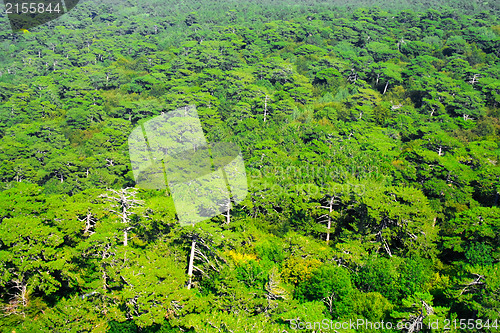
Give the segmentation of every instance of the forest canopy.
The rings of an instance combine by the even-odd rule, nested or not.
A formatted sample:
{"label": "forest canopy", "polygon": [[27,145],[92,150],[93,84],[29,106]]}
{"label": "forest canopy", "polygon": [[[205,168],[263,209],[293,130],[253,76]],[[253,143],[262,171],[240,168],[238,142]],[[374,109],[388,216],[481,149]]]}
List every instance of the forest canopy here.
{"label": "forest canopy", "polygon": [[[500,120],[500,26],[497,2],[447,1],[286,1],[88,1],[56,20],[23,32],[12,32],[4,14],[0,15],[0,322],[1,332],[282,332],[307,322],[363,320],[405,323],[407,332],[430,332],[432,322],[450,323],[451,332],[463,330],[463,318],[468,332],[497,332],[500,318]],[[196,105],[206,139],[212,142],[236,142],[241,149],[249,185],[247,198],[220,215],[188,227],[180,226],[170,191],[141,189],[135,183],[128,151],[128,138],[133,129],[152,118],[187,105]],[[368,327],[344,332],[372,332]],[[387,327],[383,332],[401,332]]]}

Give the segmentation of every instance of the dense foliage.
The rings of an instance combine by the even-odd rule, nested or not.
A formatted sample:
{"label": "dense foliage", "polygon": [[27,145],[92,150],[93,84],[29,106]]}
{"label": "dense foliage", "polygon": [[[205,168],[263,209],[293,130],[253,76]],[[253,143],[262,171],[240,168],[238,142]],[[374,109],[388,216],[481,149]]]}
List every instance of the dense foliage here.
{"label": "dense foliage", "polygon": [[[353,3],[317,1],[281,1],[267,3],[142,1],[83,2],[66,16],[26,33],[12,33],[4,21],[0,35],[0,321],[1,332],[254,332],[280,332],[299,322],[357,320],[423,323],[425,332],[430,321],[449,319],[500,320],[500,144],[500,27],[497,4],[440,1],[428,9],[428,2],[371,7],[372,1]],[[237,142],[241,146],[247,169],[250,195],[225,215],[188,227],[179,227],[169,192],[134,188],[126,138],[137,124],[156,115],[190,104],[197,106],[208,140]],[[190,257],[194,262],[194,276],[186,274]],[[496,331],[495,327],[468,329],[472,332]]]}

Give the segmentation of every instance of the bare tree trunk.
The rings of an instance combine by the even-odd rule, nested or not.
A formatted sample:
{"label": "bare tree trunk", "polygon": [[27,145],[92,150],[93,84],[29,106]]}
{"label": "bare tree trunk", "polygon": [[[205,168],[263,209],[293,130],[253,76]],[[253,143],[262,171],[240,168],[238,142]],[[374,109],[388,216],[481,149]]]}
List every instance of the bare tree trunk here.
{"label": "bare tree trunk", "polygon": [[[122,207],[122,223],[125,225],[129,224],[128,223],[128,213],[127,208],[124,204]],[[126,226],[123,232],[124,240],[123,242],[124,246],[128,246],[128,234],[129,228],[127,227]]]}
{"label": "bare tree trunk", "polygon": [[107,290],[107,275],[105,271],[103,271],[102,280],[103,278],[103,289],[106,290]]}
{"label": "bare tree trunk", "polygon": [[189,257],[188,274],[189,280],[188,282],[187,289],[191,289],[192,283],[192,279],[194,263],[195,249],[196,245],[196,241],[194,240],[192,240],[190,258]]}
{"label": "bare tree trunk", "polygon": [[14,280],[15,286],[14,288],[18,290],[14,297],[16,306],[21,305],[24,309],[28,304],[28,303],[27,282],[26,284],[23,274],[21,275],[19,279]]}
{"label": "bare tree trunk", "polygon": [[333,219],[332,220],[333,205],[336,199],[334,195],[332,195],[329,201],[327,206],[321,206],[317,208],[319,208],[328,209],[328,213],[320,216],[320,219],[326,218],[326,220],[322,220],[319,222],[327,222],[326,243],[329,244]]}
{"label": "bare tree trunk", "polygon": [[329,245],[330,237],[331,223],[332,221],[331,214],[333,210],[333,208],[334,196],[332,196],[330,201],[329,208],[328,224],[327,227],[327,234],[326,241],[327,245]]}
{"label": "bare tree trunk", "polygon": [[89,211],[86,216],[85,218],[81,219],[78,220],[85,223],[85,226],[83,234],[86,235],[91,235],[95,232],[91,230],[95,225],[96,221],[93,216],[91,212]]}
{"label": "bare tree trunk", "polygon": [[121,217],[121,222],[124,226],[123,232],[124,240],[124,246],[128,246],[128,232],[134,228],[133,226],[130,226],[131,217],[134,213],[133,210],[144,203],[140,200],[135,199],[137,192],[133,191],[129,191],[129,188],[118,191],[114,190],[108,190],[114,194],[114,196],[110,196],[107,194],[100,195],[109,201],[113,202],[113,206],[117,209],[115,210],[110,210],[115,213]]}
{"label": "bare tree trunk", "polygon": [[325,297],[324,300],[325,305],[327,305],[329,312],[332,313],[333,311],[333,306],[335,302],[335,292],[332,292],[329,296]]}
{"label": "bare tree trunk", "polygon": [[230,224],[230,217],[231,203],[232,202],[228,201],[228,208],[226,214],[226,224]]}
{"label": "bare tree trunk", "polygon": [[23,307],[26,307],[28,304],[27,290],[27,286],[26,284],[22,284],[20,287],[20,300]]}
{"label": "bare tree trunk", "polygon": [[388,80],[385,86],[383,94],[385,94],[388,88],[389,82]]}
{"label": "bare tree trunk", "polygon": [[128,246],[128,229],[126,228],[123,233],[124,233],[123,236],[124,236],[124,240],[123,242],[124,246]]}
{"label": "bare tree trunk", "polygon": [[473,85],[475,85],[478,81],[478,77],[481,75],[477,74],[474,74],[474,75],[469,82],[470,83]]}
{"label": "bare tree trunk", "polygon": [[264,113],[264,123],[266,122],[267,114],[268,113],[267,108],[267,104],[269,96],[266,94],[265,100]]}
{"label": "bare tree trunk", "polygon": [[14,284],[13,288],[15,291],[11,293],[9,292],[13,297],[10,301],[8,306],[2,308],[2,310],[7,312],[9,314],[14,314],[21,315],[25,318],[24,308],[28,307],[29,300],[26,280],[23,274],[18,274],[16,279],[11,280]]}

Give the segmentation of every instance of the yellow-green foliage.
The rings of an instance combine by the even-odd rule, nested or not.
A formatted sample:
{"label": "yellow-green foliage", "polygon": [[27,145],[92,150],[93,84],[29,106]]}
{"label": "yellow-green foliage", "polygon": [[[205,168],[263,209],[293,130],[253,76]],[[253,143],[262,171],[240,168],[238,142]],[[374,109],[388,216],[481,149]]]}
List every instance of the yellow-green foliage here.
{"label": "yellow-green foliage", "polygon": [[232,258],[234,262],[238,265],[246,263],[252,260],[257,260],[257,256],[253,254],[240,253],[233,250],[229,250],[231,251],[227,251],[227,255],[231,258]]}
{"label": "yellow-green foliage", "polygon": [[285,282],[296,284],[303,281],[307,280],[311,275],[314,270],[321,265],[320,261],[316,259],[304,259],[295,257],[291,257],[283,262],[281,277],[282,276]]}

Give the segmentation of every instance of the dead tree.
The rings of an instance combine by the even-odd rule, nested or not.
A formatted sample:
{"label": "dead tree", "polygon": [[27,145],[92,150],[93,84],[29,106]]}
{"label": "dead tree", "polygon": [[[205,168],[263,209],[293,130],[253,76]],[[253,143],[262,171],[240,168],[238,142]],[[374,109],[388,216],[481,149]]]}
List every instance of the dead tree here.
{"label": "dead tree", "polygon": [[192,285],[192,281],[194,265],[194,258],[196,247],[196,241],[194,238],[191,243],[191,250],[189,259],[188,270],[188,278],[189,278],[188,282],[187,289],[191,289]]}
{"label": "dead tree", "polygon": [[96,232],[92,230],[96,223],[96,220],[92,213],[91,213],[89,209],[86,214],[83,218],[78,218],[79,221],[85,223],[84,231],[84,235],[88,235],[89,236]]}
{"label": "dead tree", "polygon": [[27,280],[24,273],[16,273],[17,276],[11,280],[12,286],[8,293],[11,297],[8,305],[2,307],[3,312],[7,315],[20,315],[25,317],[24,309],[29,304],[28,298],[29,294],[28,289],[28,285]]}
{"label": "dead tree", "polygon": [[205,272],[209,269],[216,272],[220,272],[221,262],[225,262],[224,259],[218,256],[210,244],[207,238],[203,237],[195,233],[186,236],[191,242],[190,256],[188,262],[188,278],[187,289],[191,289],[194,285],[193,280],[195,270],[205,276],[209,275]]}
{"label": "dead tree", "polygon": [[227,201],[221,204],[220,205],[222,209],[222,211],[225,211],[224,215],[225,219],[226,220],[224,224],[230,224],[231,220],[231,211],[232,205],[231,200],[227,200]]}
{"label": "dead tree", "polygon": [[264,118],[263,122],[265,123],[267,118],[268,112],[267,106],[268,104],[267,105],[269,98],[270,97],[266,94],[265,98],[264,107]]}
{"label": "dead tree", "polygon": [[421,331],[423,328],[424,323],[424,319],[434,314],[434,309],[424,301],[425,300],[420,299],[421,307],[419,311],[415,314],[409,317],[410,325],[407,329],[408,329],[407,333],[412,333]]}
{"label": "dead tree", "polygon": [[478,286],[484,285],[485,283],[486,282],[482,281],[485,277],[486,276],[474,273],[472,274],[476,276],[476,277],[473,281],[467,284],[462,290],[460,294],[461,295],[468,292],[470,289],[471,288],[475,288]]}
{"label": "dead tree", "polygon": [[132,216],[136,214],[137,209],[145,203],[140,200],[136,199],[137,191],[132,188],[128,188],[124,189],[116,190],[110,189],[107,191],[111,193],[111,195],[105,194],[101,195],[101,197],[112,203],[113,209],[109,210],[119,216],[124,227],[123,230],[123,242],[124,246],[128,246],[128,234],[134,227],[131,222]]}
{"label": "dead tree", "polygon": [[332,218],[333,206],[336,199],[336,197],[332,195],[329,201],[329,202],[328,206],[321,206],[321,208],[328,209],[328,213],[320,216],[320,219],[326,218],[327,219],[319,222],[327,222],[327,231],[326,242],[328,246],[328,243],[329,245],[332,222]]}
{"label": "dead tree", "polygon": [[264,311],[266,313],[270,310],[276,309],[278,306],[278,300],[280,299],[285,300],[289,298],[289,294],[281,285],[281,280],[279,274],[275,266],[269,273],[269,279],[265,286],[266,293],[267,295],[267,299],[268,303]]}
{"label": "dead tree", "polygon": [[474,85],[478,82],[479,82],[478,78],[480,77],[480,74],[474,74],[470,79],[468,82],[469,83],[473,85]]}
{"label": "dead tree", "polygon": [[337,297],[336,296],[335,292],[331,292],[328,297],[323,298],[324,304],[327,306],[330,313],[331,315],[333,312],[333,307],[335,303]]}
{"label": "dead tree", "polygon": [[385,83],[387,84],[385,85],[383,94],[385,94],[387,91],[389,84],[390,81],[389,80]]}

